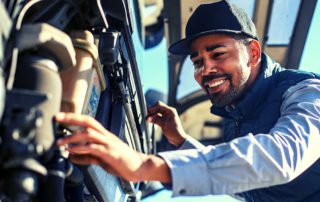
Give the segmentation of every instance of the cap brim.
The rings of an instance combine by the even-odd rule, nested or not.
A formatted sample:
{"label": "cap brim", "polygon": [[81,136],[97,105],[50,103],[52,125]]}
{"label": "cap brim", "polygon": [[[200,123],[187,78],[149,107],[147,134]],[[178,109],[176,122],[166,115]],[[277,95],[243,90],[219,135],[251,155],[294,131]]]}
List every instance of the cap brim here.
{"label": "cap brim", "polygon": [[172,44],[169,48],[169,52],[173,54],[182,55],[188,55],[190,53],[189,46],[190,42],[194,39],[188,38],[184,38],[186,39],[182,39]]}
{"label": "cap brim", "polygon": [[172,44],[169,48],[169,52],[173,54],[182,55],[186,55],[190,54],[190,45],[192,41],[200,37],[212,34],[221,34],[226,33],[241,34],[239,33],[247,34],[240,31],[230,30],[212,30],[210,31],[209,31],[198,33],[197,34],[180,40]]}

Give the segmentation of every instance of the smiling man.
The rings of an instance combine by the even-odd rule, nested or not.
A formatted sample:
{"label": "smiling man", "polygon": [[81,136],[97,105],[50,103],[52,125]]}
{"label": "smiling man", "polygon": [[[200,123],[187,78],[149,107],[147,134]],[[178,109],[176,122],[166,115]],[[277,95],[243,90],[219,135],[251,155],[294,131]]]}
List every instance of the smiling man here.
{"label": "smiling man", "polygon": [[[228,1],[220,1],[215,3],[200,5],[191,16],[186,27],[186,37],[172,45],[169,50],[172,54],[189,54],[194,66],[194,76],[196,80],[209,97],[212,103],[211,112],[224,118],[224,128],[223,135],[225,143],[206,147],[186,134],[181,125],[176,110],[160,102],[148,109],[148,121],[159,125],[170,143],[178,147],[179,151],[161,152],[157,156],[141,154],[134,151],[90,117],[71,114],[57,114],[56,120],[63,123],[83,126],[85,130],[76,132],[71,136],[59,141],[58,145],[68,144],[72,162],[83,164],[97,164],[114,174],[133,181],[148,180],[157,180],[169,184],[173,191],[174,196],[186,195],[235,194],[249,201],[308,201],[315,202],[320,200],[320,130],[320,81],[317,75],[296,70],[286,70],[262,52],[254,24],[245,12]],[[89,144],[78,144],[86,141]]]}
{"label": "smiling man", "polygon": [[191,56],[190,57],[194,65],[194,75],[196,80],[202,88],[209,96],[214,106],[225,106],[233,102],[236,102],[247,87],[251,85],[258,73],[260,66],[260,46],[257,40],[252,40],[246,43],[242,40],[237,40],[226,34],[214,34],[195,39],[191,44],[190,48],[191,52]]}

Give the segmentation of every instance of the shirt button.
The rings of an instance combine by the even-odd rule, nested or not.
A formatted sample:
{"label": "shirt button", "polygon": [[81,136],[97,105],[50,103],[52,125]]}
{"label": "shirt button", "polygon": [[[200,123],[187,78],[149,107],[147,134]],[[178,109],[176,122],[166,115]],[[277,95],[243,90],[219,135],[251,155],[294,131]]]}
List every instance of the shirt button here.
{"label": "shirt button", "polygon": [[181,189],[179,192],[180,195],[182,195],[186,194],[186,190],[185,189]]}

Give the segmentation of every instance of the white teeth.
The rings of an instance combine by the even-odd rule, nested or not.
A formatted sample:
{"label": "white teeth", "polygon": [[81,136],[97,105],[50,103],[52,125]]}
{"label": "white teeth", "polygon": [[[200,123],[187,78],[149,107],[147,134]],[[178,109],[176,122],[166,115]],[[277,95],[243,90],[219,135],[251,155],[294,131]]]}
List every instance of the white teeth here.
{"label": "white teeth", "polygon": [[208,85],[210,86],[208,87],[212,88],[217,86],[220,85],[226,81],[224,80],[219,80],[221,81],[217,81]]}

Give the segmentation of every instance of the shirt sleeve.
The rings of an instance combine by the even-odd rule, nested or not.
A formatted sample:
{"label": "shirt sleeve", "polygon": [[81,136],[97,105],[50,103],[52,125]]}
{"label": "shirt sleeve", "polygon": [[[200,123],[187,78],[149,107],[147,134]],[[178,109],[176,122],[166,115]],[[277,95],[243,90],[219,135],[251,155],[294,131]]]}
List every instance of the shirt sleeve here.
{"label": "shirt sleeve", "polygon": [[205,147],[204,145],[192,137],[191,136],[187,136],[183,144],[178,148],[179,150],[192,149],[204,149]]}
{"label": "shirt sleeve", "polygon": [[227,194],[232,194],[254,189],[286,183],[293,179],[303,172],[317,160],[320,156],[320,149],[319,145],[320,139],[320,81],[315,79],[310,79],[299,83],[286,91],[283,96],[284,100],[281,106],[281,115],[274,127],[270,130],[269,134],[249,134],[243,137],[237,138],[229,142],[213,146],[209,146],[201,149],[193,149],[158,153],[166,162],[170,168],[172,179],[173,196],[188,195]]}

